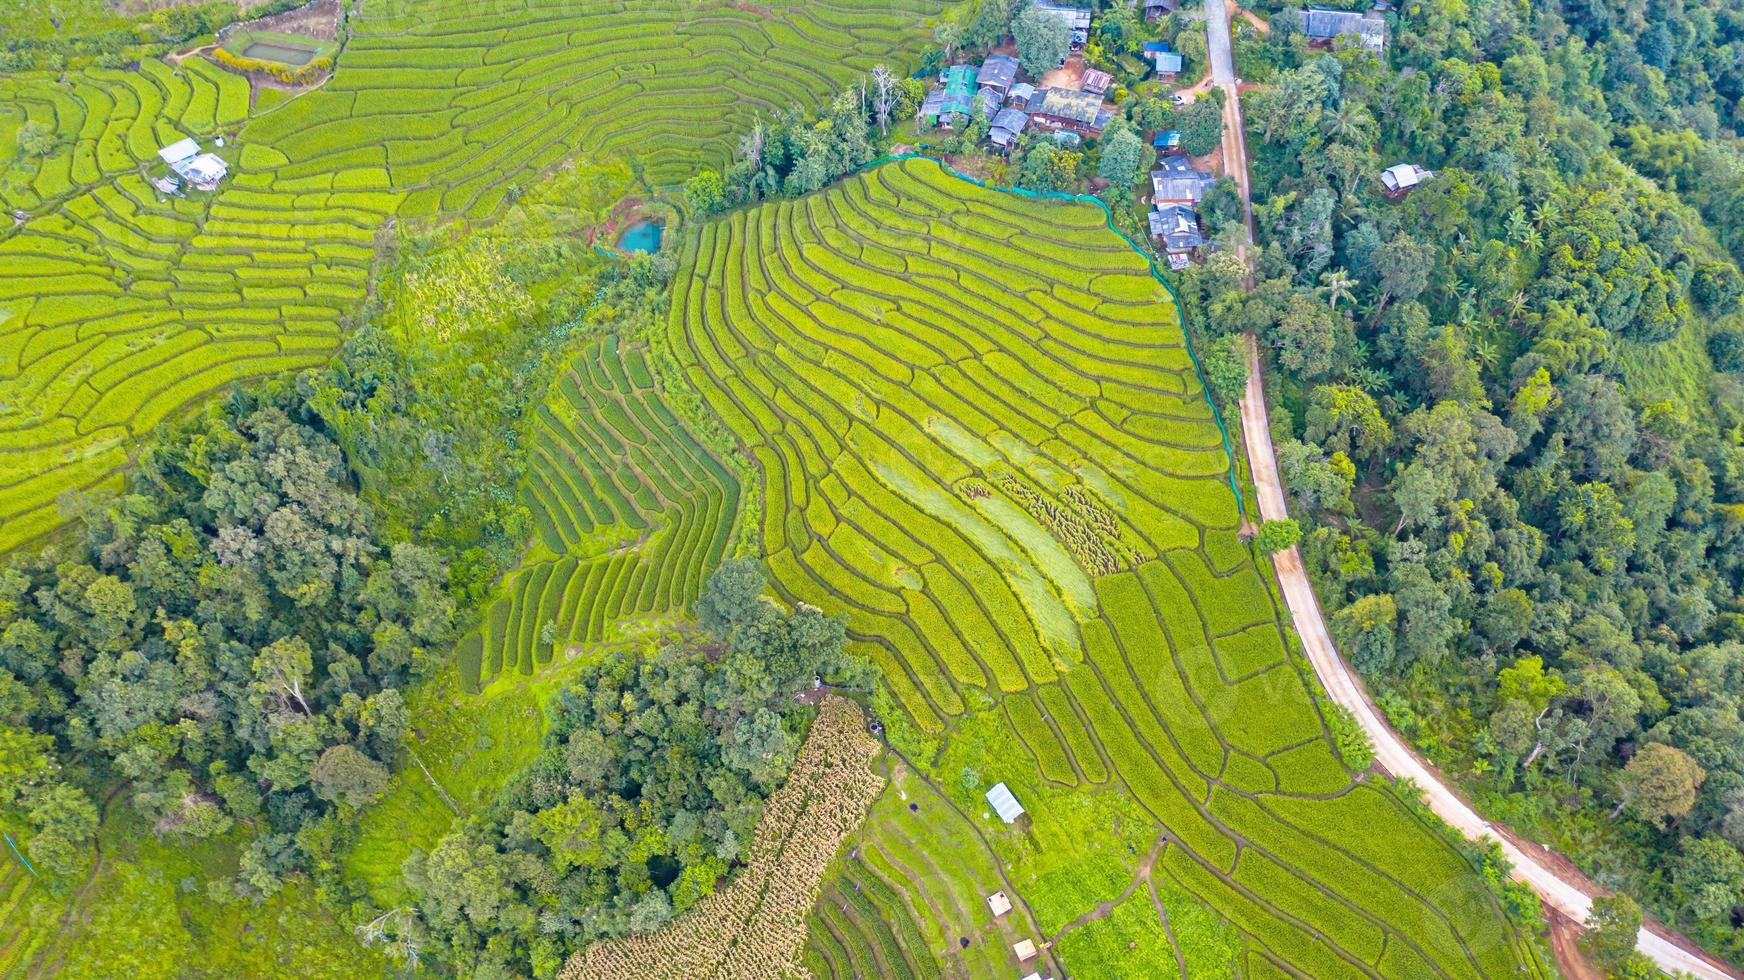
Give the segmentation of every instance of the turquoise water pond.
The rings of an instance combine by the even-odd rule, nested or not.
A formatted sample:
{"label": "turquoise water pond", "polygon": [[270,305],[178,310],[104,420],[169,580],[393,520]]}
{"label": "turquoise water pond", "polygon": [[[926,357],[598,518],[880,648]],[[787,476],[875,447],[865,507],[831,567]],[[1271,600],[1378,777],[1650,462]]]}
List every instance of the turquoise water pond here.
{"label": "turquoise water pond", "polygon": [[618,240],[617,244],[619,249],[625,251],[651,253],[656,252],[660,249],[663,233],[663,224],[655,221],[641,221],[627,228]]}

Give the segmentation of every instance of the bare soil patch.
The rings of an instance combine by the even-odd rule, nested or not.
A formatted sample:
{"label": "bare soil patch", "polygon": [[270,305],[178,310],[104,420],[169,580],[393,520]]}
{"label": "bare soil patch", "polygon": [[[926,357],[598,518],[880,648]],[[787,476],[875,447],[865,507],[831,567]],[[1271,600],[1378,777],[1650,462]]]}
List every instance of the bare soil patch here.
{"label": "bare soil patch", "polygon": [[299,35],[325,41],[337,40],[341,6],[339,0],[314,0],[304,6],[273,15],[239,23],[225,30],[262,31]]}
{"label": "bare soil patch", "polygon": [[1587,961],[1579,945],[1583,930],[1568,917],[1547,906],[1551,946],[1560,973],[1567,980],[1605,980],[1605,974]]}

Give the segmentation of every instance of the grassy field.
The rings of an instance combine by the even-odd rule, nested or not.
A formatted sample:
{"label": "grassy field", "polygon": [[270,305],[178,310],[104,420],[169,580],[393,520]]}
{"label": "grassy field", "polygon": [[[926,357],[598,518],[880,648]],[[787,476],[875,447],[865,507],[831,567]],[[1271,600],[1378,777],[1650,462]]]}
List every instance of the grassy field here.
{"label": "grassy field", "polygon": [[150,977],[221,978],[355,978],[392,975],[387,960],[357,944],[306,882],[294,882],[265,903],[235,896],[211,898],[205,882],[235,875],[238,857],[236,837],[207,841],[162,841],[118,799],[103,823],[91,865],[82,877],[63,882],[69,893],[55,893],[47,882],[31,878],[9,850],[0,849],[0,976],[19,979],[57,976],[133,980]]}
{"label": "grassy field", "polygon": [[[1212,910],[1171,933],[1148,925],[1138,936],[1154,962],[1233,967],[1233,928],[1248,963],[1277,962],[1308,976],[1500,976],[1540,970],[1470,865],[1391,794],[1354,778],[1339,761],[1303,676],[1291,661],[1269,583],[1241,542],[1227,456],[1187,353],[1176,310],[1147,267],[1090,206],[1031,202],[956,181],[929,161],[885,165],[817,195],[737,213],[688,236],[667,341],[692,382],[752,451],[763,472],[767,505],[760,534],[778,592],[847,618],[855,648],[880,664],[911,726],[942,748],[918,762],[1021,901],[1023,935],[1060,944],[1046,955],[1075,976],[1133,975],[1097,915],[1134,923],[1170,906]],[[955,975],[976,969],[951,950],[995,936],[975,911],[989,880],[957,880],[960,851],[916,855],[899,829],[831,884],[837,894],[859,882],[867,907],[820,911],[812,962],[892,967],[909,925]],[[992,819],[980,794],[1004,780],[1030,812],[1015,828]],[[867,833],[876,839],[900,812],[876,815]],[[904,957],[905,971],[930,972],[922,957]],[[879,916],[879,905],[915,915]]]}
{"label": "grassy field", "polygon": [[[133,71],[77,70],[66,85],[44,72],[0,80],[0,131],[14,132],[32,119],[52,128],[58,143],[41,159],[0,158],[0,203],[30,217],[0,234],[0,550],[57,527],[56,498],[66,490],[116,485],[134,438],[184,406],[234,381],[316,364],[333,349],[345,318],[369,289],[376,234],[389,220],[486,219],[545,170],[576,154],[633,156],[654,185],[679,182],[705,163],[720,164],[753,116],[816,103],[883,60],[900,64],[923,37],[942,0],[895,0],[870,11],[845,2],[740,6],[721,1],[460,4],[413,0],[361,7],[334,77],[319,89],[248,118],[247,83],[196,57],[178,69],[150,60]],[[159,147],[180,136],[230,134],[231,176],[217,193],[163,203],[139,175]]]}

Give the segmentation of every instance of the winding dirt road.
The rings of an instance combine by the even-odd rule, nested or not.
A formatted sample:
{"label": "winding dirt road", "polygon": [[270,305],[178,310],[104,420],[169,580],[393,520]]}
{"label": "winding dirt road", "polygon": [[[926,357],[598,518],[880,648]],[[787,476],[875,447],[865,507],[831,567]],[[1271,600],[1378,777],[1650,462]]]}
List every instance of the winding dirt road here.
{"label": "winding dirt road", "polygon": [[[1440,774],[1423,762],[1388,725],[1358,678],[1338,654],[1296,547],[1273,555],[1274,566],[1288,608],[1306,654],[1329,697],[1352,713],[1374,744],[1377,760],[1394,777],[1411,780],[1422,790],[1431,810],[1469,839],[1496,838],[1519,879],[1530,885],[1552,909],[1576,923],[1585,923],[1599,889],[1590,882],[1559,873],[1550,860],[1542,860],[1522,849],[1505,829],[1492,826],[1446,785]],[[1225,0],[1205,0],[1212,79],[1226,93],[1223,158],[1225,170],[1238,184],[1251,237],[1253,230],[1247,154],[1231,48],[1229,14]],[[1271,438],[1257,343],[1249,336],[1248,385],[1241,403],[1242,429],[1262,520],[1285,519],[1289,514]],[[1699,953],[1689,941],[1656,924],[1641,928],[1637,948],[1668,973],[1677,972],[1714,980],[1736,980],[1744,976]]]}
{"label": "winding dirt road", "polygon": [[[1469,839],[1496,838],[1513,867],[1513,877],[1530,885],[1551,907],[1576,922],[1586,921],[1595,892],[1591,884],[1568,882],[1552,868],[1526,852],[1479,815],[1444,783],[1440,775],[1419,759],[1385,721],[1358,678],[1338,655],[1296,547],[1273,555],[1277,577],[1302,646],[1328,696],[1353,714],[1373,742],[1377,761],[1394,777],[1411,780],[1422,790],[1431,810]],[[1271,438],[1257,346],[1249,339],[1249,383],[1241,403],[1242,427],[1261,517],[1267,521],[1289,517]],[[1670,937],[1644,927],[1638,937],[1638,948],[1666,971],[1683,971],[1698,977],[1728,980],[1738,975]]]}

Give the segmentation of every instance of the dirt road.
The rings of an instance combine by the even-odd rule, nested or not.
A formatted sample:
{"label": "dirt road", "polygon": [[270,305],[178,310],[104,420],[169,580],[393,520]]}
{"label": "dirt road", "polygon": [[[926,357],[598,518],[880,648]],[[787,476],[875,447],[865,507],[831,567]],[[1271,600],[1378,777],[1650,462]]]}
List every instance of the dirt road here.
{"label": "dirt road", "polygon": [[[1411,780],[1422,790],[1432,811],[1469,839],[1498,838],[1503,852],[1514,867],[1514,877],[1529,884],[1552,908],[1575,922],[1584,922],[1591,910],[1592,886],[1563,880],[1550,866],[1525,852],[1495,830],[1443,782],[1441,776],[1419,759],[1385,721],[1361,683],[1337,653],[1296,547],[1274,554],[1275,569],[1296,630],[1310,662],[1330,698],[1350,711],[1374,743],[1377,761],[1395,777]],[[1268,520],[1288,517],[1286,501],[1270,436],[1258,349],[1250,340],[1248,389],[1241,403],[1244,438],[1262,518]],[[1739,976],[1688,947],[1644,927],[1638,935],[1638,948],[1668,972],[1683,971],[1702,978],[1734,978]]]}

